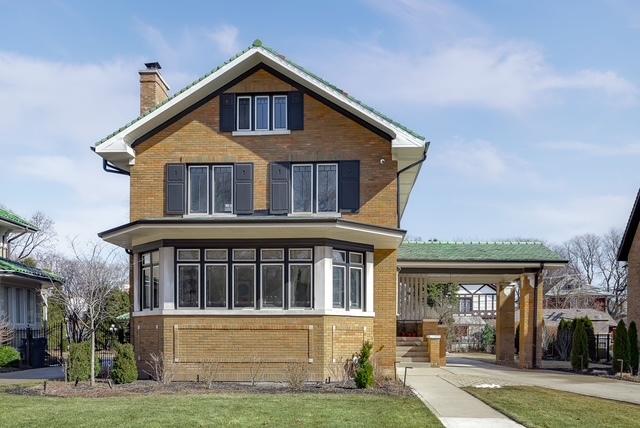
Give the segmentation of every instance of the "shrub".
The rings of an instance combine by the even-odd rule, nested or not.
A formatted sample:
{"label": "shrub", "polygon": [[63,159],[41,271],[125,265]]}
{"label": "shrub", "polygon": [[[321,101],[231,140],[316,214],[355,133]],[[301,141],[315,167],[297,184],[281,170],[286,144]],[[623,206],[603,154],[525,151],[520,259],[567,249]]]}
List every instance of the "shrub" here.
{"label": "shrub", "polygon": [[561,319],[558,328],[556,336],[555,347],[559,357],[562,361],[566,361],[569,357],[571,348],[572,337],[573,333],[571,329],[571,324],[568,320]]}
{"label": "shrub", "polygon": [[491,352],[491,351],[495,345],[495,328],[488,324],[485,324],[481,334],[482,336],[482,341],[483,347],[486,352]]}
{"label": "shrub", "polygon": [[[70,345],[68,377],[69,381],[85,381],[90,379],[91,375],[91,347],[89,342],[83,342],[79,343],[74,343]],[[101,363],[98,357],[96,355],[95,362],[95,374],[97,377],[101,370]]]}
{"label": "shrub", "polygon": [[638,338],[637,327],[635,321],[632,321],[629,326],[628,332],[629,350],[629,362],[633,376],[638,374],[639,359]]}
{"label": "shrub", "polygon": [[117,384],[122,384],[134,382],[138,377],[138,371],[135,359],[135,355],[133,347],[131,344],[123,344],[116,347],[116,355],[114,359],[111,375],[112,380]]}
{"label": "shrub", "polygon": [[374,385],[375,380],[374,378],[373,367],[370,361],[370,359],[372,348],[372,344],[367,340],[362,347],[358,359],[358,367],[357,367],[354,380],[358,388],[368,388]]}
{"label": "shrub", "polygon": [[613,353],[613,367],[616,372],[623,372],[625,368],[628,368],[629,360],[629,344],[626,326],[623,320],[620,320],[615,331]]}
{"label": "shrub", "polygon": [[580,321],[582,321],[587,335],[588,353],[589,356],[592,361],[597,361],[597,354],[595,336],[593,325],[592,321],[588,317],[583,317],[574,319],[571,323],[571,328],[572,334],[575,329],[576,324]]}
{"label": "shrub", "polygon": [[0,367],[15,367],[19,365],[20,359],[20,355],[18,351],[14,348],[10,346],[0,346]]}
{"label": "shrub", "polygon": [[290,388],[294,390],[301,390],[307,380],[308,376],[308,363],[293,362],[287,364],[286,369],[286,380]]}
{"label": "shrub", "polygon": [[588,348],[588,338],[584,319],[576,319],[574,323],[574,329],[572,342],[573,342],[571,353],[571,362],[572,368],[576,371],[580,371],[588,368],[589,361]]}

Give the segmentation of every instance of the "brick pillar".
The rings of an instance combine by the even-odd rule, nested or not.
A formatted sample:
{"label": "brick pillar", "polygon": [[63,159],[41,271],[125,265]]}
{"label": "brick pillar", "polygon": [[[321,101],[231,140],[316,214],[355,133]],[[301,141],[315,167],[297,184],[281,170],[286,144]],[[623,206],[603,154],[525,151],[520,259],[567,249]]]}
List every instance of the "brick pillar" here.
{"label": "brick pillar", "polygon": [[519,303],[520,309],[519,340],[519,367],[528,369],[535,367],[536,357],[536,323],[537,325],[536,315],[541,319],[542,313],[536,309],[537,300],[536,296],[535,281],[535,275],[531,274],[522,274],[520,280],[520,299]]}
{"label": "brick pillar", "polygon": [[441,360],[440,356],[441,350],[440,335],[426,335],[427,351],[427,355],[431,364],[431,367],[441,367]]}
{"label": "brick pillar", "polygon": [[534,368],[542,368],[543,345],[544,315],[544,285],[541,273],[536,276],[537,282],[535,286],[535,303],[536,311],[535,315],[536,323],[535,361]]}
{"label": "brick pillar", "polygon": [[497,298],[496,337],[496,360],[498,364],[512,366],[514,361],[514,357],[515,351],[514,347],[515,333],[515,295],[514,291],[507,282],[502,282],[497,284]]}
{"label": "brick pillar", "polygon": [[396,315],[397,293],[397,254],[396,250],[388,249],[375,249],[374,254],[374,308],[375,312],[374,325],[374,348],[379,349],[382,345],[383,348],[378,355],[379,361],[385,372],[389,374],[393,374],[394,367],[396,356]]}

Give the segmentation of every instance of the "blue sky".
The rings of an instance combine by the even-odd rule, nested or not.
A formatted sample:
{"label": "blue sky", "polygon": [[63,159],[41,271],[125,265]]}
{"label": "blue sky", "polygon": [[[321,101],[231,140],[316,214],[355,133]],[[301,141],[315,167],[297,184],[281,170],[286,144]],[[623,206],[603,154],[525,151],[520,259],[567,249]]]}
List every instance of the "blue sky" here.
{"label": "blue sky", "polygon": [[137,115],[138,101],[137,71],[145,61],[158,60],[172,89],[177,90],[258,39],[427,137],[432,146],[402,223],[412,237],[447,240],[488,240],[530,238],[559,242],[579,233],[601,233],[612,227],[623,228],[638,188],[640,157],[640,3],[632,1],[540,1],[527,3],[504,0],[457,2],[435,1],[215,2],[110,2],[98,5],[87,2],[47,1],[30,4],[0,0],[0,101],[0,146],[3,188],[0,203],[25,216],[41,209],[54,218],[62,244],[67,237],[95,238],[97,232],[128,221],[128,178],[102,172],[100,159],[89,151],[90,145]]}

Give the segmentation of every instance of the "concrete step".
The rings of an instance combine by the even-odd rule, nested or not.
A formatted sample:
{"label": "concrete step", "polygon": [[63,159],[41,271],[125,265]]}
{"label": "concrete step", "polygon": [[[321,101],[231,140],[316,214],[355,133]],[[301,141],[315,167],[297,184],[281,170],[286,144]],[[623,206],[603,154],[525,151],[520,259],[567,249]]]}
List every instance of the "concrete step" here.
{"label": "concrete step", "polygon": [[397,358],[402,357],[424,357],[428,354],[423,350],[419,351],[415,351],[399,352],[396,353]]}
{"label": "concrete step", "polygon": [[397,338],[396,346],[419,346],[424,344],[424,342],[419,338]]}
{"label": "concrete step", "polygon": [[427,362],[428,360],[426,356],[425,354],[425,356],[421,356],[403,357],[397,357],[396,360],[400,363],[406,363],[423,362]]}
{"label": "concrete step", "polygon": [[396,367],[399,368],[409,367],[414,368],[431,368],[431,363],[429,362],[397,362]]}

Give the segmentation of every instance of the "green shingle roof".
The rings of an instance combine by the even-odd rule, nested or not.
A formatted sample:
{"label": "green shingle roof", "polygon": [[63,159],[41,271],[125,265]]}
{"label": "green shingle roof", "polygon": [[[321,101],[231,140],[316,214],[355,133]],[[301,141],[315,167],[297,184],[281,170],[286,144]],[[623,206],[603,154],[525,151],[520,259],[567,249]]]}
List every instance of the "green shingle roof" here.
{"label": "green shingle roof", "polygon": [[0,274],[13,274],[34,279],[45,281],[61,282],[62,278],[58,275],[41,269],[31,267],[21,263],[3,258],[0,258]]}
{"label": "green shingle roof", "polygon": [[560,256],[540,242],[459,242],[439,242],[406,242],[401,245],[398,258],[401,261],[416,261],[491,262],[565,262]]}
{"label": "green shingle roof", "polygon": [[317,80],[351,100],[375,115],[401,129],[413,136],[420,139],[426,139],[422,135],[395,121],[359,100],[351,96],[346,92],[297,64],[291,61],[274,49],[266,46],[258,39],[253,42],[251,46],[241,51],[223,63],[197,79],[172,95],[145,113],[116,130],[99,141],[95,145],[97,146],[135,123],[179,95],[217,71],[224,66],[238,58],[240,56],[252,49],[262,48],[277,56],[309,77],[313,79]]}
{"label": "green shingle roof", "polygon": [[0,208],[0,220],[2,220],[16,225],[21,227],[30,229],[34,231],[37,230],[36,226],[21,217],[10,211],[6,209]]}

